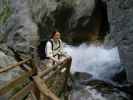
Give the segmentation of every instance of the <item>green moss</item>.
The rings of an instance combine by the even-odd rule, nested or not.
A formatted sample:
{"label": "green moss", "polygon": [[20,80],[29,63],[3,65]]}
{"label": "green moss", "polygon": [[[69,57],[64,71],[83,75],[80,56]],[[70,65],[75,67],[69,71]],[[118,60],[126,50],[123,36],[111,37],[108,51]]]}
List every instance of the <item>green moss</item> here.
{"label": "green moss", "polygon": [[12,89],[11,96],[13,96],[18,92],[20,91],[27,85],[31,82],[29,79],[26,79],[23,84],[19,84],[17,85]]}
{"label": "green moss", "polygon": [[0,24],[4,24],[10,16],[12,13],[12,11],[10,7],[10,3],[9,0],[4,0],[3,2],[4,6],[3,4],[3,9],[0,13]]}

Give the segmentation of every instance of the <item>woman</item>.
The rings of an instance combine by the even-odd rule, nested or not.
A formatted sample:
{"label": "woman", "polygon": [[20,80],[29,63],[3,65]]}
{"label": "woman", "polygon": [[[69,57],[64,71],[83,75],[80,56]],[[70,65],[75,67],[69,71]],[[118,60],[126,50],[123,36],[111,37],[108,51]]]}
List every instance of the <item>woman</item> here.
{"label": "woman", "polygon": [[58,31],[54,32],[51,34],[51,39],[47,41],[45,49],[46,59],[43,60],[41,64],[41,65],[44,69],[44,66],[48,67],[52,67],[54,63],[55,65],[56,63],[59,64],[67,57],[69,57],[66,53],[65,51],[64,53],[63,47],[63,43],[60,37],[61,33],[60,35],[60,32],[56,32]]}

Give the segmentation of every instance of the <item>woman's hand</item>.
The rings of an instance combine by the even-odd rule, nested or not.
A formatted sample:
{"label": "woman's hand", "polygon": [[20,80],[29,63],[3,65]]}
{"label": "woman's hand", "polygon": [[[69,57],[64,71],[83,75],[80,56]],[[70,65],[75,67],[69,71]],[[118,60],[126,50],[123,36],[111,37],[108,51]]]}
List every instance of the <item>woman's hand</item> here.
{"label": "woman's hand", "polygon": [[61,61],[57,59],[54,60],[57,64],[61,64]]}

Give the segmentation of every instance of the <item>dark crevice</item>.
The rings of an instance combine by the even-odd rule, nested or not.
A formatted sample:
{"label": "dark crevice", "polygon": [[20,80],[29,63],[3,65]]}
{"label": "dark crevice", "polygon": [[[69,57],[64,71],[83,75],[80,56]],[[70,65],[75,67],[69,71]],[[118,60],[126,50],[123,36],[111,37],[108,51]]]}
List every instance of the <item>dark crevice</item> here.
{"label": "dark crevice", "polygon": [[22,60],[20,56],[17,51],[16,52],[13,48],[9,47],[8,48],[14,53],[15,57],[15,58],[18,62]]}
{"label": "dark crevice", "polygon": [[[99,2],[97,3],[98,8],[97,8],[97,12],[98,12],[98,9],[100,10],[99,12],[101,12],[101,21],[103,22],[101,23],[100,35],[106,35],[107,33],[109,33],[110,30],[110,27],[109,27],[109,22],[108,22],[107,5],[106,2],[103,2],[101,0],[98,0]],[[99,6],[98,5],[99,5]],[[99,8],[100,8],[100,9]]]}
{"label": "dark crevice", "polygon": [[68,27],[69,22],[68,24],[69,21],[70,16],[71,17],[73,12],[73,8],[71,6],[64,4],[63,4],[57,8],[53,15],[55,19],[55,28],[64,33],[65,32],[69,29],[67,29]]}
{"label": "dark crevice", "polygon": [[109,32],[110,31],[109,26],[107,11],[107,6],[106,2],[104,2],[100,0],[96,0],[95,8],[94,9],[91,16],[85,16],[81,17],[78,21],[77,27],[74,29],[73,30],[72,34],[71,32],[72,40],[73,42],[77,44],[79,44],[83,42],[88,41],[86,42],[93,40],[92,38],[95,37],[97,37],[97,40],[102,41],[104,40],[104,38]]}
{"label": "dark crevice", "polygon": [[[60,2],[57,7],[55,11],[51,12],[49,16],[45,15],[42,17],[42,19],[41,23],[38,23],[38,29],[39,27],[38,31],[40,38],[40,40],[42,40],[46,39],[50,37],[50,33],[56,30],[62,33],[66,33],[64,32],[68,31],[68,24],[69,20],[68,22],[69,19],[72,15],[73,11],[73,7],[72,7],[64,2]],[[64,37],[64,34],[62,34],[62,37]]]}

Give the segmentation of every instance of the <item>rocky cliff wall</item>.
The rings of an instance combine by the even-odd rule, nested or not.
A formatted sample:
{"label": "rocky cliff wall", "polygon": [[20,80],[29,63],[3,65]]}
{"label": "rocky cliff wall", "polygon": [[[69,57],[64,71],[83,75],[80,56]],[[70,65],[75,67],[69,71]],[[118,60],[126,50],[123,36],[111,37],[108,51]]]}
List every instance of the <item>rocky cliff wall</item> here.
{"label": "rocky cliff wall", "polygon": [[133,26],[132,28],[133,24],[133,1],[131,0],[103,0],[107,2],[108,13],[108,17],[110,26],[110,32],[111,36],[114,41],[116,46],[118,46],[121,61],[126,67],[128,76],[128,80],[133,81],[133,76],[132,78],[133,72]]}

